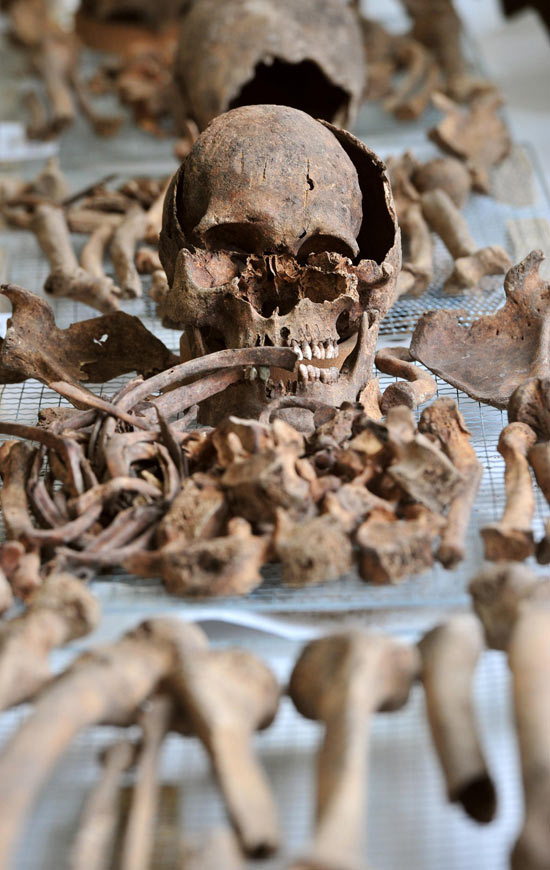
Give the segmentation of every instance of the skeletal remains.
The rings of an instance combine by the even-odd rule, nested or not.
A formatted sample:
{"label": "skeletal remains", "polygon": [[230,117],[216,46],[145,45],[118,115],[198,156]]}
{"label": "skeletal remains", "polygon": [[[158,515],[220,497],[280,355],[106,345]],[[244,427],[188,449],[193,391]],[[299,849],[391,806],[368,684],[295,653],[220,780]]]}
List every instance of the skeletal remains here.
{"label": "skeletal remains", "polygon": [[215,119],[201,135],[168,188],[159,252],[171,287],[159,304],[159,313],[166,322],[185,328],[181,358],[193,358],[224,347],[280,346],[294,348],[300,361],[291,379],[275,371],[249,384],[228,388],[221,407],[215,401],[203,410],[203,419],[213,421],[237,409],[240,415],[257,416],[268,402],[283,397],[305,397],[334,405],[356,400],[370,378],[379,322],[392,304],[400,260],[399,234],[388,179],[382,161],[352,136],[295,110],[278,106],[254,106],[235,109]]}

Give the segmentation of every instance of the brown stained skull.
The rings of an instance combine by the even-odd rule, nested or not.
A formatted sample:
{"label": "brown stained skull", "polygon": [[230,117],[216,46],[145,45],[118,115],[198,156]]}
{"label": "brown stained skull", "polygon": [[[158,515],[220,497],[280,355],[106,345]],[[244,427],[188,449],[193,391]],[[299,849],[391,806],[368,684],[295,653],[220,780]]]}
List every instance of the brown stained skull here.
{"label": "brown stained skull", "polygon": [[371,376],[379,323],[392,304],[400,261],[400,241],[389,182],[382,161],[352,135],[297,110],[280,106],[249,106],[235,109],[215,119],[201,135],[170,184],[166,199],[159,249],[170,287],[159,306],[164,321],[183,329],[182,354],[193,358],[219,349],[268,345],[294,347],[300,359],[292,376],[276,370],[249,373],[251,379],[233,386],[210,404],[204,419],[217,420],[229,413],[256,416],[271,401],[305,397],[334,405],[356,400]]}

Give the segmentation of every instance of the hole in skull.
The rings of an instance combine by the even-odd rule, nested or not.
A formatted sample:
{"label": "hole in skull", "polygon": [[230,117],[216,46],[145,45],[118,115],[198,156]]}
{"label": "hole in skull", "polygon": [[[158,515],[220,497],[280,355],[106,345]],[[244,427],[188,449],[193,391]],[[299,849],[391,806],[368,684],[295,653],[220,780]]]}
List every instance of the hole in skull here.
{"label": "hole in skull", "polygon": [[[261,62],[256,66],[253,78],[248,81],[230,104],[230,109],[242,106],[260,104],[283,105],[302,110],[315,118],[333,121],[349,103],[349,95],[345,90],[333,84],[315,63],[307,60],[294,65],[276,58],[269,65]],[[309,189],[313,189],[312,182]]]}
{"label": "hole in skull", "polygon": [[211,326],[203,326],[200,330],[202,340],[207,351],[210,353],[217,351],[226,349],[226,344],[222,332]]}
{"label": "hole in skull", "polygon": [[336,329],[339,335],[341,341],[349,337],[355,330],[355,323],[352,327],[349,311],[344,311],[338,316],[336,323]]}

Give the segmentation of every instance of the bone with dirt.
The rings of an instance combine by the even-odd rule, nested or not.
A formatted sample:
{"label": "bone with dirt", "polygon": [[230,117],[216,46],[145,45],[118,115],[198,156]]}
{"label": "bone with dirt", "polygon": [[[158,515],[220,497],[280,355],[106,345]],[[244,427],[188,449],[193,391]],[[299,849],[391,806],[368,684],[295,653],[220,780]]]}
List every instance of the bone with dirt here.
{"label": "bone with dirt", "polygon": [[93,630],[99,622],[100,612],[99,603],[79,579],[67,573],[49,575],[40,588],[35,591],[29,599],[27,609],[24,613],[0,624],[0,709],[6,709],[31,698],[52,676],[48,660],[49,650],[83,636]]}
{"label": "bone with dirt", "polygon": [[120,223],[114,230],[110,246],[110,254],[121,289],[122,298],[137,298],[142,296],[142,285],[135,262],[135,251],[137,243],[143,239],[157,243],[162,221],[162,208],[165,192],[164,188],[146,211],[138,204],[131,206]]}
{"label": "bone with dirt", "polygon": [[550,377],[543,378],[530,378],[518,387],[512,395],[508,407],[508,420],[513,421],[520,421],[530,426],[537,438],[537,443],[530,447],[528,453],[528,459],[535,475],[536,480],[548,503],[550,504]]}
{"label": "bone with dirt", "polygon": [[465,219],[444,190],[436,189],[422,194],[422,207],[424,215],[430,226],[441,238],[454,259],[453,271],[445,283],[444,290],[450,295],[455,295],[466,289],[478,287],[481,280],[484,276],[504,273],[513,265],[507,253],[499,244],[478,249],[471,235]]}
{"label": "bone with dirt", "polygon": [[113,281],[105,276],[98,278],[89,274],[79,266],[72,245],[66,221],[62,210],[44,203],[36,208],[33,225],[38,241],[50,264],[51,272],[45,283],[45,291],[57,297],[68,297],[84,303],[105,313],[117,310],[119,306],[116,296],[113,291]]}
{"label": "bone with dirt", "polygon": [[522,828],[512,853],[511,862],[512,870],[542,870],[550,865],[550,745],[547,737],[550,732],[550,708],[548,688],[550,681],[550,583],[548,579],[538,578],[523,566],[512,563],[492,566],[475,577],[469,587],[475,609],[483,622],[489,646],[506,650],[512,675],[514,707],[519,746],[525,802],[525,814]]}
{"label": "bone with dirt", "polygon": [[534,544],[532,528],[535,506],[534,496],[527,455],[530,448],[535,444],[536,435],[526,423],[516,422],[509,424],[503,429],[499,438],[498,449],[505,461],[505,473],[506,505],[501,519],[497,522],[484,526],[481,530],[485,551],[485,558],[492,561],[521,561],[534,553]]}
{"label": "bone with dirt", "polygon": [[396,292],[397,298],[405,294],[420,295],[427,289],[433,278],[433,244],[429,229],[422,213],[419,194],[412,182],[412,175],[416,162],[411,153],[407,151],[399,157],[389,157],[387,164],[400,228],[404,237],[406,249],[401,270],[397,279]]}
{"label": "bone with dirt", "polygon": [[437,386],[434,379],[412,362],[412,358],[407,347],[398,346],[384,348],[378,351],[375,357],[375,364],[378,370],[386,374],[404,379],[387,387],[382,397],[381,404],[381,410],[385,415],[391,406],[404,405],[413,409],[433,398],[437,392]]}
{"label": "bone with dirt", "polygon": [[159,795],[158,770],[162,745],[170,727],[174,704],[168,695],[157,695],[149,703],[149,707],[140,714],[138,721],[142,730],[141,746],[136,762],[136,777],[132,792],[129,814],[119,857],[120,870],[146,870],[150,865],[153,848],[155,826],[158,809]]}
{"label": "bone with dirt", "polygon": [[541,251],[534,250],[520,263],[509,270],[504,281],[506,303],[493,314],[482,316],[467,327],[462,325],[455,312],[441,310],[428,312],[419,319],[412,338],[410,347],[411,355],[437,375],[475,399],[505,409],[515,389],[528,378],[549,378],[550,366],[547,351],[547,337],[550,319],[550,285],[539,276],[539,269],[544,257]]}
{"label": "bone with dirt", "polygon": [[79,823],[79,827],[70,853],[68,865],[71,870],[105,870],[111,859],[118,821],[117,812],[118,790],[121,776],[135,760],[136,746],[128,740],[121,739],[107,748],[102,754],[100,775],[87,800]]}
{"label": "bone with dirt", "polygon": [[497,111],[502,102],[498,94],[492,93],[478,94],[464,108],[442,94],[437,93],[432,97],[435,107],[445,113],[445,117],[429,132],[429,136],[442,150],[465,161],[472,175],[473,189],[483,193],[490,193],[489,172],[491,167],[498,164],[509,154],[511,147],[511,139],[505,124]]}
{"label": "bone with dirt", "polygon": [[419,423],[419,431],[435,436],[448,457],[462,477],[462,481],[450,504],[445,526],[441,534],[441,540],[437,553],[437,559],[448,569],[454,568],[465,557],[465,542],[468,525],[483,473],[483,468],[470,441],[470,434],[454,400],[442,396],[423,411]]}
{"label": "bone with dirt", "polygon": [[431,53],[417,40],[403,37],[395,42],[394,54],[396,65],[406,70],[400,82],[383,101],[383,105],[386,111],[391,112],[400,120],[414,120],[424,113],[434,92],[440,84],[441,75],[440,70]]}
{"label": "bone with dirt", "polygon": [[433,543],[440,533],[444,523],[443,517],[426,510],[420,512],[416,518],[400,518],[389,510],[374,509],[358,530],[356,538],[359,549],[359,574],[365,581],[384,584],[398,582],[409,576],[423,572],[433,565]]}
{"label": "bone with dirt", "polygon": [[472,699],[472,685],[476,666],[484,648],[483,631],[480,621],[472,613],[453,617],[424,635],[419,645],[422,662],[422,676],[432,737],[445,778],[449,801],[460,802],[469,816],[479,822],[486,823],[493,819],[496,808],[496,795],[480,743]]}
{"label": "bone with dirt", "polygon": [[284,510],[278,509],[273,539],[274,552],[281,562],[283,583],[287,586],[302,587],[333,580],[348,573],[353,568],[353,551],[351,542],[347,531],[337,518],[329,513],[296,523],[288,515]]}
{"label": "bone with dirt", "polygon": [[255,756],[252,744],[252,737],[255,731],[268,727],[275,717],[278,707],[280,690],[276,678],[268,667],[251,653],[243,650],[230,649],[206,651],[187,657],[170,681],[170,687],[181,708],[184,733],[198,736],[209,755],[231,819],[245,853],[252,857],[266,857],[278,847],[279,837],[276,809],[268,781]]}
{"label": "bone with dirt", "polygon": [[[303,0],[299,7],[291,0],[262,0],[253,7],[241,0],[227,0],[221,8],[216,0],[197,0],[183,18],[175,64],[175,81],[190,116],[202,131],[213,118],[232,108],[253,104],[276,104],[296,107],[317,118],[323,118],[342,127],[348,127],[357,114],[365,77],[363,51],[358,16],[348,5],[335,0]],[[265,21],[271,22],[266,30]]]}
{"label": "bone with dirt", "polygon": [[111,280],[112,286],[112,293],[116,296],[120,296],[120,290],[114,284],[111,279],[107,279],[103,266],[104,250],[112,235],[113,229],[108,222],[99,226],[91,233],[89,238],[82,249],[80,257],[81,266],[89,275],[99,280]]}
{"label": "bone with dirt", "polygon": [[160,618],[146,621],[115,643],[82,654],[66,671],[41,693],[31,714],[6,744],[0,756],[0,793],[3,810],[0,819],[0,857],[3,866],[9,866],[21,826],[56,762],[79,731],[94,724],[127,725],[135,721],[139,707],[168,675],[176,670],[184,656],[194,653],[206,644],[205,636],[197,627],[174,619]]}
{"label": "bone with dirt", "polygon": [[46,33],[36,50],[32,54],[32,61],[35,68],[43,80],[50,104],[51,112],[49,127],[54,134],[60,133],[74,121],[75,115],[74,103],[71,92],[70,79],[73,70],[77,62],[77,54],[76,41],[73,34],[54,33]]}
{"label": "bone with dirt", "polygon": [[376,711],[391,711],[399,709],[407,702],[410,688],[420,668],[418,651],[384,636],[368,635],[357,630],[312,641],[303,650],[291,675],[289,693],[298,711],[307,718],[324,722],[325,732],[317,763],[317,799],[315,832],[312,843],[303,856],[292,865],[297,868],[327,868],[337,867],[341,870],[354,870],[360,863],[368,750],[370,718]]}
{"label": "bone with dirt", "polygon": [[411,182],[420,194],[437,189],[441,189],[446,192],[456,207],[461,210],[470,195],[472,185],[470,173],[462,161],[452,156],[439,156],[422,163],[415,162],[411,172]]}

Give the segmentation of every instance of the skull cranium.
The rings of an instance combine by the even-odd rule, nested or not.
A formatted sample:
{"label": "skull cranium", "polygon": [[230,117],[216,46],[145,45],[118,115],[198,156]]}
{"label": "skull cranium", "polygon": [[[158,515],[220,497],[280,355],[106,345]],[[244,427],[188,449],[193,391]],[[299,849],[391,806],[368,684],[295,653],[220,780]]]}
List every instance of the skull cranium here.
{"label": "skull cranium", "polygon": [[159,249],[171,288],[159,306],[163,319],[185,329],[182,346],[188,358],[223,348],[268,345],[293,347],[302,359],[293,376],[272,370],[268,378],[231,386],[221,400],[212,400],[208,417],[213,420],[235,410],[255,417],[268,402],[288,396],[303,396],[332,404],[356,399],[370,378],[379,322],[392,304],[400,260],[400,243],[389,183],[383,163],[353,136],[292,108],[277,106],[246,106],[217,117],[201,135],[172,182],[167,195]]}

